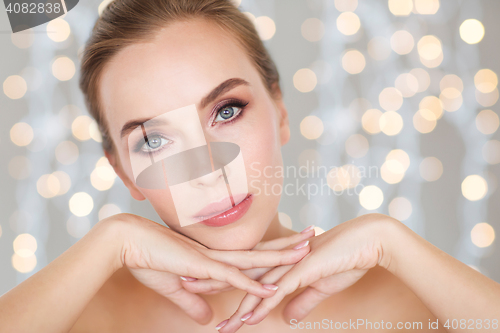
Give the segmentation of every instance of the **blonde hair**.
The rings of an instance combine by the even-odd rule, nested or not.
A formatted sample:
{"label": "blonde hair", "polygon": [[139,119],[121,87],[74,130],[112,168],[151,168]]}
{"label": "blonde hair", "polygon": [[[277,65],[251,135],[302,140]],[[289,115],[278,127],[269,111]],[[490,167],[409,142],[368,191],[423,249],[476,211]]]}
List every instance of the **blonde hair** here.
{"label": "blonde hair", "polygon": [[84,94],[86,104],[90,113],[98,123],[103,139],[103,149],[109,152],[114,152],[114,147],[99,103],[99,81],[104,67],[116,53],[128,45],[149,40],[155,37],[155,33],[172,22],[194,18],[205,18],[233,34],[236,39],[247,53],[254,64],[270,94],[274,97],[281,93],[279,85],[279,76],[276,66],[263,44],[252,22],[232,4],[231,0],[114,0],[103,12],[96,22],[84,49],[81,66],[80,87]]}

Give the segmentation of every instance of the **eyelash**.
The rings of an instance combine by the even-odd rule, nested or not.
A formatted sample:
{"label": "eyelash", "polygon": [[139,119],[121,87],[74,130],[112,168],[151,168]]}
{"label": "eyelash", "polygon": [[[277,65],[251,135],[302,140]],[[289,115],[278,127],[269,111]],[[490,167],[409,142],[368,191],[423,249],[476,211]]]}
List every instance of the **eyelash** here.
{"label": "eyelash", "polygon": [[[235,99],[230,99],[232,100],[227,100],[215,106],[211,116],[212,122],[212,126],[216,126],[218,124],[227,124],[231,123],[241,116],[246,106],[250,103]],[[216,123],[215,120],[220,112],[225,108],[231,106],[240,108],[239,112],[236,113],[231,119],[224,121],[220,121]],[[163,145],[159,149],[148,151],[143,151],[142,148],[147,142],[144,143],[144,140],[140,140],[135,146],[134,151],[135,152],[143,154],[155,154],[163,150],[168,144]],[[165,140],[172,141],[166,137],[161,134],[157,133],[151,133],[148,137],[158,137]]]}

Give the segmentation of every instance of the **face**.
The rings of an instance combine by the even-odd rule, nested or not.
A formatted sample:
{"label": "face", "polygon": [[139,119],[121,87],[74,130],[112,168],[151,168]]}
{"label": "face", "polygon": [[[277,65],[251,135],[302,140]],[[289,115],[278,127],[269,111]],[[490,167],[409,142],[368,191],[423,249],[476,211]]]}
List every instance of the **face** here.
{"label": "face", "polygon": [[[276,218],[282,180],[278,173],[268,171],[279,169],[282,165],[280,146],[288,141],[289,131],[287,114],[281,98],[271,97],[255,67],[246,53],[230,33],[205,20],[199,19],[173,23],[160,31],[154,40],[127,46],[112,58],[103,71],[100,86],[100,100],[111,138],[117,150],[107,157],[135,199],[149,201],[163,221],[171,228],[211,248],[220,249],[250,249],[260,241],[271,222]],[[137,162],[140,155],[143,160],[153,152],[165,158],[193,147],[205,147],[207,143],[227,142],[240,149],[223,174],[222,170],[203,175],[183,184],[180,190],[169,185],[159,189],[144,185],[137,180]],[[231,209],[220,215],[215,212],[229,202]],[[148,135],[147,142],[137,143],[147,129]],[[159,119],[163,119],[167,125],[155,126]],[[228,183],[233,191],[228,198]],[[197,165],[196,159],[185,165]],[[212,157],[216,148],[210,144]],[[182,222],[190,218],[188,225]]]}

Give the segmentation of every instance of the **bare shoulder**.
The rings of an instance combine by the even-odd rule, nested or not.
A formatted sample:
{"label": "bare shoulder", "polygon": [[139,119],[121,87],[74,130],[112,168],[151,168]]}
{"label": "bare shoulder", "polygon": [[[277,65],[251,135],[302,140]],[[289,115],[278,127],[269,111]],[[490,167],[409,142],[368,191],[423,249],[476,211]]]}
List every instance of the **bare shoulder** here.
{"label": "bare shoulder", "polygon": [[[355,322],[361,324],[357,329],[368,331],[393,330],[402,325],[399,329],[404,329],[410,331],[417,331],[428,330],[430,322],[435,322],[436,318],[415,294],[401,281],[391,273],[380,266],[376,266],[368,271],[366,275],[355,284],[342,292],[331,297],[321,304],[316,311],[304,320],[315,320],[327,318],[334,323],[339,322]],[[433,332],[447,332],[441,327]],[[383,320],[384,326],[380,326]]]}

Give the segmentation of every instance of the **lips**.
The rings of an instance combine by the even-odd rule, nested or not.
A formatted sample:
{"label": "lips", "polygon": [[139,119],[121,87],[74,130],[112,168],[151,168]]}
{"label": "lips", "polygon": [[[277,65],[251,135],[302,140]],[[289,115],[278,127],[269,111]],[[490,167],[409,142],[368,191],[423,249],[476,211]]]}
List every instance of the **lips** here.
{"label": "lips", "polygon": [[233,196],[235,206],[233,207],[230,196],[218,202],[211,203],[197,213],[193,218],[208,226],[223,226],[234,222],[238,220],[246,213],[252,202],[252,194],[239,194]]}

